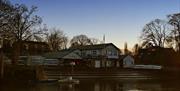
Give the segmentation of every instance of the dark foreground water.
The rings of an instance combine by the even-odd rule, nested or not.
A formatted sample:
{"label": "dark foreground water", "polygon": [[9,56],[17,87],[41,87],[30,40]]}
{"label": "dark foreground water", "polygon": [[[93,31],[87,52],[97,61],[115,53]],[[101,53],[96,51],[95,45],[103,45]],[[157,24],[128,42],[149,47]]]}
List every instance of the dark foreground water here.
{"label": "dark foreground water", "polygon": [[180,81],[178,80],[156,80],[138,79],[81,79],[79,84],[67,84],[49,83],[38,83],[20,84],[14,84],[16,83],[10,84],[1,84],[0,89],[0,91],[180,91]]}

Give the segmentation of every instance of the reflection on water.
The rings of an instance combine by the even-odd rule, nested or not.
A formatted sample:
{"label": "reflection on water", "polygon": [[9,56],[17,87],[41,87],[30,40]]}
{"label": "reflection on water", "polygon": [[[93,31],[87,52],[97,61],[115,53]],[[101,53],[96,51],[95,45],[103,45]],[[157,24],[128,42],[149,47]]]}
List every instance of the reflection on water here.
{"label": "reflection on water", "polygon": [[[100,80],[102,81],[97,81],[86,83],[87,82],[83,83],[82,87],[83,85],[83,88],[79,88],[81,89],[78,91],[85,91],[83,90],[90,91],[141,91],[145,90],[145,91],[149,90],[154,91],[162,91],[161,86],[161,84],[159,84],[152,82],[142,82],[136,81],[122,80],[124,81],[120,80],[121,81],[113,80]],[[89,89],[84,89],[87,88]]]}
{"label": "reflection on water", "polygon": [[99,79],[84,79],[79,81],[81,82],[78,84],[66,84],[50,83],[46,84],[48,83],[29,84],[6,84],[0,86],[0,91],[180,91],[180,86],[179,81],[166,81],[160,80],[162,81],[152,80],[131,80],[113,79],[105,79],[107,80]]}

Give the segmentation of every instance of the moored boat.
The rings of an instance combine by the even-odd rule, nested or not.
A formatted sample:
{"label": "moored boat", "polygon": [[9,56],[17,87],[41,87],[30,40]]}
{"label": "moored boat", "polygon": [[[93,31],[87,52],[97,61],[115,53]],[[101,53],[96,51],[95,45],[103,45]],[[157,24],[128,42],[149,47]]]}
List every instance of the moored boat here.
{"label": "moored boat", "polygon": [[58,82],[58,79],[43,79],[45,80],[40,80],[37,82],[43,83],[47,83]]}
{"label": "moored boat", "polygon": [[72,79],[72,77],[66,77],[68,78],[58,80],[59,83],[64,83],[75,84],[79,84],[80,81],[77,79]]}

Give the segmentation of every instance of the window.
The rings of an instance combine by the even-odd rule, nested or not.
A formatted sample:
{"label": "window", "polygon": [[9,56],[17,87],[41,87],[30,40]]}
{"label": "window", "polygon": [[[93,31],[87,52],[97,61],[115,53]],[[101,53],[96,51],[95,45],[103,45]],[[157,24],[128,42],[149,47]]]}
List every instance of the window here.
{"label": "window", "polygon": [[108,53],[109,57],[110,56],[112,55],[112,51],[109,50]]}
{"label": "window", "polygon": [[96,55],[97,53],[96,49],[95,51],[94,49],[92,52],[93,55]]}
{"label": "window", "polygon": [[86,54],[87,53],[83,51],[82,54],[82,56],[85,56]]}
{"label": "window", "polygon": [[117,52],[115,50],[113,53],[114,56],[117,56]]}

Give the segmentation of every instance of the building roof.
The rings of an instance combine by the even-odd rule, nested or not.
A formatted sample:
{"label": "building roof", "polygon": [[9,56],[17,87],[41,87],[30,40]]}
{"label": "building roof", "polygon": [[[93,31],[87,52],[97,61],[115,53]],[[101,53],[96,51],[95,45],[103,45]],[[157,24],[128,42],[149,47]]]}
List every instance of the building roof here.
{"label": "building roof", "polygon": [[133,57],[131,58],[135,58],[131,55],[119,55],[119,59],[122,60],[128,56]]}
{"label": "building roof", "polygon": [[99,44],[91,45],[80,46],[76,46],[69,49],[73,49],[86,50],[98,50],[106,48],[106,47],[111,45],[114,46],[117,50],[121,50],[120,49],[116,47],[113,43],[107,43],[103,44]]}
{"label": "building roof", "polygon": [[[22,41],[22,43],[27,44],[36,44],[45,45],[49,45],[45,42],[33,41]],[[16,42],[14,43],[19,43],[17,42]]]}
{"label": "building roof", "polygon": [[43,55],[45,58],[49,58],[53,59],[56,58],[54,59],[58,58],[58,59],[62,58],[72,52],[76,50],[74,49],[66,49],[56,52],[52,52],[46,53]]}

